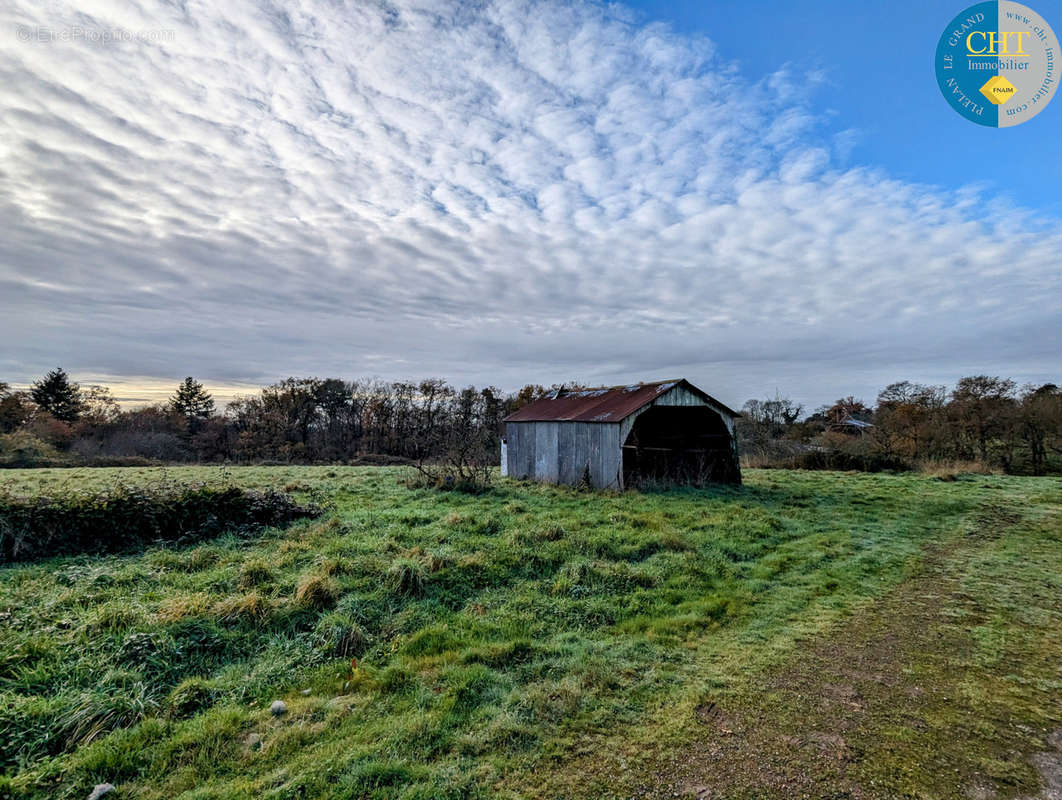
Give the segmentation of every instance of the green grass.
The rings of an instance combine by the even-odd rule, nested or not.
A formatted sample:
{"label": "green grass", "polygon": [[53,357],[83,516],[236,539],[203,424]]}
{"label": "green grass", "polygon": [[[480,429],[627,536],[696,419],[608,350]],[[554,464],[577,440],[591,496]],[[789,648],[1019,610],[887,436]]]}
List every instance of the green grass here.
{"label": "green grass", "polygon": [[[1046,664],[1062,660],[1057,609],[1034,593],[1057,598],[1062,480],[969,476],[950,483],[922,476],[749,471],[745,487],[613,495],[504,481],[483,496],[406,489],[399,469],[327,467],[5,470],[0,481],[19,491],[48,493],[128,482],[230,480],[252,488],[281,488],[329,504],[326,516],[252,538],[227,536],[181,549],[155,548],[134,555],[60,558],[0,570],[0,796],[83,797],[99,781],[117,784],[123,798],[386,798],[627,796],[672,757],[704,740],[695,712],[709,696],[728,700],[735,710],[754,709],[758,681],[799,663],[810,642],[822,642],[925,569],[925,553],[947,547],[949,579],[978,602],[973,667],[951,676],[969,699],[1009,690],[1013,713],[990,715],[979,735],[986,741],[1007,726],[1061,724],[1046,697],[1060,679]],[[889,741],[888,750],[863,763],[871,796],[936,796],[941,774],[909,774],[891,769],[925,742],[893,732],[885,717],[867,733],[867,741]],[[1037,776],[984,745],[965,768],[1016,792],[1033,785]],[[988,509],[1013,508],[1023,521],[996,538],[976,539]],[[795,725],[794,711],[779,702],[759,710],[780,730]],[[289,712],[274,718],[268,704],[283,698]],[[950,709],[942,727],[971,721]],[[917,647],[901,668],[921,669]]]}

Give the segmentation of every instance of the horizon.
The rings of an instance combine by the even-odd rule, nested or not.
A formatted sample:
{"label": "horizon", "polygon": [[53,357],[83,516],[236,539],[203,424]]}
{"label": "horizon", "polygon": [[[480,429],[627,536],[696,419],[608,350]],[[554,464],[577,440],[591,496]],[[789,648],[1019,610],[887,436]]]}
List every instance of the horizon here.
{"label": "horizon", "polygon": [[[749,400],[768,400],[778,397],[794,401],[802,407],[802,419],[847,398],[853,397],[870,408],[876,407],[878,394],[889,385],[906,380],[914,384],[941,386],[950,394],[961,378],[988,374],[981,372],[969,372],[958,376],[952,381],[924,381],[907,378],[898,378],[883,385],[869,395],[843,391],[823,402],[810,402],[779,389],[774,391],[732,400],[717,395],[704,385],[686,376],[654,377],[607,383],[588,383],[572,377],[545,382],[533,381],[516,386],[498,386],[489,382],[478,384],[452,381],[443,376],[427,376],[384,379],[379,376],[299,375],[283,376],[264,384],[219,384],[201,380],[202,387],[215,399],[218,414],[224,414],[229,404],[239,398],[257,395],[261,390],[288,378],[336,378],[346,381],[418,382],[431,378],[440,378],[458,389],[470,386],[481,389],[491,386],[508,395],[514,394],[527,385],[539,385],[547,387],[558,384],[584,383],[591,388],[607,388],[632,384],[684,379],[712,395],[728,406],[739,411]],[[185,376],[168,381],[164,379],[153,379],[127,383],[110,381],[102,376],[81,377],[69,372],[70,380],[84,388],[90,386],[103,386],[109,389],[112,397],[124,412],[168,403]],[[1026,382],[1014,380],[1019,392],[1027,387],[1038,387],[1055,381]],[[33,381],[9,384],[15,391],[30,391]],[[1006,379],[1014,377],[1003,374],[991,376]]]}

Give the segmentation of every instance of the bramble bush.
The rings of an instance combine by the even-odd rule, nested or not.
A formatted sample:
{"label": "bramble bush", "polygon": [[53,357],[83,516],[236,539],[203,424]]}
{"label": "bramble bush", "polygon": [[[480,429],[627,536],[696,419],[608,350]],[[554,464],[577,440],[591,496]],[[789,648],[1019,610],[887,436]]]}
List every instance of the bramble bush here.
{"label": "bramble bush", "polygon": [[319,516],[323,510],[314,505],[301,505],[288,495],[277,491],[255,491],[229,485],[182,485],[160,484],[150,487],[134,487],[120,484],[107,491],[94,493],[73,493],[51,496],[22,496],[0,490],[0,562],[27,561],[62,555],[130,551],[160,541],[183,544],[216,536],[225,531],[253,530],[265,526],[280,526],[299,519]]}

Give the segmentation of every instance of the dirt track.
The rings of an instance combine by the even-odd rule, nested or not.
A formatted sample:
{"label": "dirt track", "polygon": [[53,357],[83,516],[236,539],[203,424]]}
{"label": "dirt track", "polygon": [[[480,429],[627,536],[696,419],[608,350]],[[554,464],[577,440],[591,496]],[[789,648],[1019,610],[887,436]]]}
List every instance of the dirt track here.
{"label": "dirt track", "polygon": [[[641,792],[641,797],[748,798],[840,798],[949,797],[983,800],[1016,797],[1062,800],[1062,728],[1035,731],[1009,718],[1005,701],[987,706],[983,698],[969,695],[965,683],[978,667],[973,635],[987,612],[978,599],[962,591],[960,578],[970,556],[1021,519],[1011,511],[986,507],[973,533],[927,551],[915,573],[889,594],[798,655],[789,665],[764,675],[741,702],[705,702],[696,711],[704,734],[692,748],[675,756]],[[1039,751],[1021,750],[1035,740],[1048,744]],[[912,744],[921,744],[917,764],[909,759]],[[924,786],[944,785],[943,794],[925,793]],[[1021,790],[1039,782],[1043,786],[1032,794]],[[1014,730],[1015,737],[1000,737],[999,731]]]}

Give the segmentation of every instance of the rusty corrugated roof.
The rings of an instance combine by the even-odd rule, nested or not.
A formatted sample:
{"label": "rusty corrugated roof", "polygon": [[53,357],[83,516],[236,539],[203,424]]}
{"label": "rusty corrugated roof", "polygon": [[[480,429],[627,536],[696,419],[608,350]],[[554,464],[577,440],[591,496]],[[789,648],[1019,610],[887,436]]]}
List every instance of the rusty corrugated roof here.
{"label": "rusty corrugated roof", "polygon": [[518,410],[505,418],[505,422],[559,421],[615,423],[622,420],[680,384],[734,416],[739,415],[682,378],[673,380],[617,386],[554,392]]}

